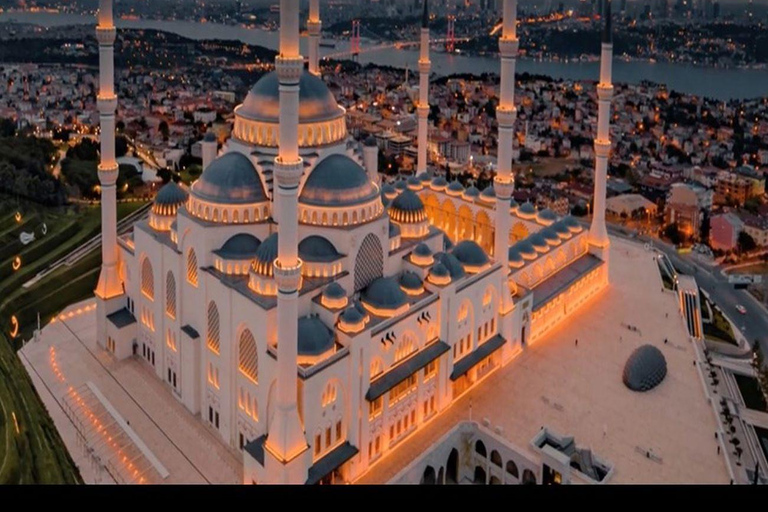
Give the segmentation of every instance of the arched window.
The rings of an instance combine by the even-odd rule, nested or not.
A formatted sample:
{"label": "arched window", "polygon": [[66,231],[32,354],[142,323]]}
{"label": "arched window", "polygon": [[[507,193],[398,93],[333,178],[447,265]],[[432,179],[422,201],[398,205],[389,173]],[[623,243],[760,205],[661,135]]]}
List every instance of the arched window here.
{"label": "arched window", "polygon": [[358,291],[365,287],[373,281],[383,275],[383,251],[381,243],[378,237],[371,233],[366,236],[363,241],[355,261],[354,276],[354,283],[355,291]]}
{"label": "arched window", "polygon": [[483,457],[487,457],[487,452],[486,448],[484,444],[481,440],[477,440],[475,444],[475,452],[479,455]]}
{"label": "arched window", "polygon": [[148,299],[153,300],[154,298],[154,279],[152,266],[149,258],[145,258],[142,263],[141,276],[141,291]]}
{"label": "arched window", "polygon": [[496,450],[492,450],[490,459],[492,463],[499,467],[500,469],[502,466],[502,460],[500,455],[498,451]]}
{"label": "arched window", "polygon": [[399,342],[395,352],[395,358],[394,362],[396,363],[404,359],[411,354],[416,350],[416,345],[412,335],[406,334]]}
{"label": "arched window", "polygon": [[325,407],[335,402],[337,398],[337,387],[333,382],[329,382],[326,386],[323,392],[322,397],[322,406]]}
{"label": "arched window", "polygon": [[516,478],[519,478],[519,474],[517,466],[513,460],[509,460],[506,464],[506,472],[510,475]]}
{"label": "arched window", "polygon": [[220,351],[220,319],[218,309],[215,303],[211,301],[208,306],[207,319],[207,347],[218,355]]}
{"label": "arched window", "polygon": [[370,369],[370,377],[372,381],[374,379],[383,372],[383,364],[380,358],[376,358],[371,362]]}
{"label": "arched window", "polygon": [[258,356],[256,343],[253,335],[250,330],[245,329],[240,336],[239,345],[239,369],[243,374],[255,383],[258,383]]}
{"label": "arched window", "polygon": [[190,249],[187,256],[187,279],[190,284],[197,286],[198,284],[198,264],[196,254],[194,249]]}
{"label": "arched window", "polygon": [[168,316],[172,318],[176,318],[176,285],[175,278],[172,272],[168,271],[166,278],[166,312]]}

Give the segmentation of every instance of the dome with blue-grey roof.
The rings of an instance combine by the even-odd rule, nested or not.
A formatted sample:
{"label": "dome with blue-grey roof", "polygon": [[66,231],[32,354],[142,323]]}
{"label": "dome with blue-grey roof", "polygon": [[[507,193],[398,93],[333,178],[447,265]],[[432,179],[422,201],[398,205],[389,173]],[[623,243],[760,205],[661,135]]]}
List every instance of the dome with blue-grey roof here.
{"label": "dome with blue-grey roof", "polygon": [[508,251],[508,255],[509,265],[515,268],[519,268],[525,265],[525,260],[521,252],[520,248],[516,246],[511,246]]}
{"label": "dome with blue-grey roof", "polygon": [[397,191],[393,185],[389,183],[384,183],[381,188],[381,192],[385,195],[390,198],[392,198],[396,197],[398,192]]}
{"label": "dome with blue-grey roof", "polygon": [[399,225],[393,222],[389,222],[389,238],[393,238],[401,235],[401,229]]}
{"label": "dome with blue-grey roof", "polygon": [[580,233],[583,229],[582,225],[571,215],[564,217],[563,222],[569,229],[573,233]]}
{"label": "dome with blue-grey roof", "polygon": [[298,319],[298,356],[318,356],[327,352],[333,348],[335,343],[333,331],[324,324],[318,316],[305,316]]}
{"label": "dome with blue-grey roof", "polygon": [[484,201],[488,202],[492,202],[496,200],[496,196],[495,189],[492,184],[483,189],[479,197]]}
{"label": "dome with blue-grey roof", "polygon": [[324,288],[322,293],[323,297],[330,299],[342,299],[347,297],[347,292],[338,282],[334,281],[328,285]]}
{"label": "dome with blue-grey roof", "polygon": [[423,291],[423,284],[421,278],[415,273],[410,271],[406,271],[401,274],[400,280],[400,284],[403,289],[407,292],[419,292]]}
{"label": "dome with blue-grey roof", "polygon": [[442,262],[438,262],[432,266],[430,272],[430,276],[431,276],[440,280],[447,278],[450,278],[450,273],[446,266]]}
{"label": "dome with blue-grey roof", "polygon": [[232,151],[217,158],[206,168],[199,179],[192,185],[191,192],[194,197],[204,202],[225,205],[236,205],[266,202],[268,199],[255,167],[249,158],[241,153]]}
{"label": "dome with blue-grey roof", "polygon": [[299,244],[298,248],[299,252],[299,256],[303,261],[312,262],[330,262],[338,260],[341,256],[338,252],[333,244],[326,238],[318,235],[312,235],[303,239]]}
{"label": "dome with blue-grey roof", "polygon": [[397,180],[394,184],[394,188],[399,192],[401,192],[407,189],[407,182],[406,180],[401,178]]}
{"label": "dome with blue-grey roof", "polygon": [[521,205],[520,205],[517,211],[520,214],[527,216],[533,217],[536,213],[536,208],[531,202],[527,202]]}
{"label": "dome with blue-grey roof", "polygon": [[340,320],[348,324],[357,324],[364,320],[365,314],[353,305],[344,310],[340,316]]}
{"label": "dome with blue-grey roof", "polygon": [[441,176],[436,176],[438,177],[433,178],[430,184],[430,187],[434,190],[444,190],[448,184],[448,183],[445,177]]}
{"label": "dome with blue-grey roof", "polygon": [[239,260],[250,259],[255,257],[262,242],[253,235],[246,233],[240,233],[229,238],[219,250],[214,253],[225,259],[234,259]]}
{"label": "dome with blue-grey roof", "polygon": [[541,233],[536,233],[527,238],[533,246],[537,252],[543,253],[549,251],[549,245],[548,243]]}
{"label": "dome with blue-grey roof", "polygon": [[362,295],[362,299],[365,304],[379,310],[395,310],[407,304],[407,297],[397,281],[395,277],[382,277],[375,280],[365,288]]}
{"label": "dome with blue-grey roof", "polygon": [[401,223],[418,223],[426,220],[426,212],[422,200],[414,191],[408,189],[399,194],[391,203],[389,207],[390,217],[396,222]]}
{"label": "dome with blue-grey roof", "polygon": [[564,221],[559,221],[550,227],[558,234],[561,239],[565,240],[570,239],[572,235],[570,230]]}
{"label": "dome with blue-grey roof", "polygon": [[537,258],[538,254],[535,248],[529,239],[525,239],[518,242],[511,248],[518,252],[525,259],[532,260]]}
{"label": "dome with blue-grey roof", "polygon": [[546,240],[549,245],[554,246],[560,245],[561,241],[560,237],[556,231],[550,227],[549,227],[540,231],[541,236]]}
{"label": "dome with blue-grey roof", "polygon": [[449,272],[452,279],[457,279],[465,276],[466,273],[462,264],[453,254],[445,252],[435,254],[435,260],[443,264]]}
{"label": "dome with blue-grey roof", "polygon": [[475,242],[471,240],[465,240],[458,243],[451,252],[463,265],[474,267],[479,267],[488,264],[490,260],[484,250]]}
{"label": "dome with blue-grey roof", "polygon": [[[177,214],[179,208],[184,205],[188,198],[188,194],[183,188],[173,181],[170,181],[159,190],[155,198],[151,209],[152,215],[157,217],[150,222],[152,226],[157,228],[162,227],[165,231],[168,227],[168,221]],[[158,217],[164,217],[161,221]]]}
{"label": "dome with blue-grey roof", "polygon": [[516,212],[519,210],[519,206],[520,206],[514,198],[511,198],[510,201],[510,211],[512,212]]}
{"label": "dome with blue-grey roof", "polygon": [[407,179],[407,185],[410,190],[420,190],[423,188],[423,184],[421,180],[417,177],[416,176],[412,176]]}
{"label": "dome with blue-grey roof", "polygon": [[557,220],[557,216],[550,208],[546,208],[539,211],[537,215],[537,219],[540,223],[545,224],[550,224]]}
{"label": "dome with blue-grey roof", "polygon": [[424,171],[419,174],[418,174],[417,178],[421,181],[423,185],[429,185],[432,180],[432,176],[431,172],[425,171]]}
{"label": "dome with blue-grey roof", "polygon": [[446,190],[449,194],[450,195],[455,195],[453,196],[459,195],[464,192],[464,188],[459,181],[453,181],[447,186]]}
{"label": "dome with blue-grey roof", "polygon": [[473,185],[469,187],[463,192],[463,197],[467,198],[472,199],[478,198],[480,195],[480,191]]}
{"label": "dome with blue-grey roof", "polygon": [[266,238],[259,246],[255,254],[252,265],[253,270],[258,274],[263,276],[272,277],[273,275],[273,263],[277,257],[278,253],[278,233],[273,233]]}
{"label": "dome with blue-grey roof", "polygon": [[356,162],[345,155],[333,154],[320,161],[312,170],[306,180],[299,197],[299,202],[305,205],[327,207],[345,207],[365,204],[379,198],[379,188],[370,180],[365,170]]}
{"label": "dome with blue-grey roof", "polygon": [[422,242],[417,245],[414,250],[413,253],[417,255],[417,256],[426,257],[432,256],[432,252],[430,248],[426,244]]}

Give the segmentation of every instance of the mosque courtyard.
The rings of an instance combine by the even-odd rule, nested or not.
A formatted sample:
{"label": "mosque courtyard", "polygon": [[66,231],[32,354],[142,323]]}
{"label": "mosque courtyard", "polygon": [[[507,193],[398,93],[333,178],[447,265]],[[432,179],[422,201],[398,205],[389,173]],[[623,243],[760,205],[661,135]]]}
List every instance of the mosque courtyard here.
{"label": "mosque courtyard", "polygon": [[[615,467],[610,483],[728,483],[730,478],[724,461],[717,451],[715,418],[694,365],[694,352],[677,309],[677,295],[664,291],[652,254],[639,245],[614,239],[611,251],[611,286],[468,393],[372,467],[357,483],[386,483],[460,421],[489,419],[492,428],[502,427],[502,435],[523,453],[534,456],[530,441],[542,426],[570,437]],[[242,483],[241,455],[222,444],[204,423],[187,411],[139,357],[117,362],[96,346],[96,312],[93,299],[68,308],[43,330],[38,341],[29,341],[19,354],[86,482],[139,481],[130,474],[138,466],[145,481],[156,483]],[[645,393],[632,392],[622,384],[622,369],[631,352],[646,342],[662,350],[668,365],[667,377],[657,388]],[[131,471],[123,460],[123,453],[130,453]],[[74,410],[85,402],[91,409]],[[83,431],[87,442],[77,435]]]}

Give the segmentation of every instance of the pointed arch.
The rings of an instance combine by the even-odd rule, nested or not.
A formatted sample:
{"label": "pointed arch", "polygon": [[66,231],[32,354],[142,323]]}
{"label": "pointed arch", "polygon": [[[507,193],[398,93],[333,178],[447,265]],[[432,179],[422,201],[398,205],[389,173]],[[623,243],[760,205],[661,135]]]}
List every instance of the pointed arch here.
{"label": "pointed arch", "polygon": [[251,331],[246,328],[241,334],[239,339],[238,350],[239,369],[241,373],[255,383],[258,383],[258,353],[255,339]]}
{"label": "pointed arch", "polygon": [[207,315],[207,345],[210,350],[217,354],[220,354],[220,319],[218,309],[214,301],[211,301],[208,306]]}
{"label": "pointed arch", "polygon": [[359,291],[378,278],[382,277],[384,268],[383,253],[382,245],[380,240],[376,235],[369,233],[364,239],[359,250],[355,261],[354,274],[354,285],[355,291]]}
{"label": "pointed arch", "polygon": [[168,271],[166,278],[166,312],[168,316],[175,319],[176,317],[176,281],[174,276],[172,272]]}
{"label": "pointed arch", "polygon": [[196,254],[193,248],[190,248],[187,254],[187,281],[194,286],[198,286],[198,263],[197,259]]}
{"label": "pointed arch", "polygon": [[154,278],[152,265],[148,257],[145,257],[142,262],[141,271],[141,292],[150,300],[154,300]]}

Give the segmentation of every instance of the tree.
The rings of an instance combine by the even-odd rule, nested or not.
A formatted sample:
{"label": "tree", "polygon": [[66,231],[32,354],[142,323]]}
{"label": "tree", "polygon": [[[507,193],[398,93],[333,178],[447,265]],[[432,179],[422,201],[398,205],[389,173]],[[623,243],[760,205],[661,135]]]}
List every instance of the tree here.
{"label": "tree", "polygon": [[164,141],[168,141],[170,132],[168,123],[164,120],[162,121],[161,121],[159,125],[158,130],[162,135]]}
{"label": "tree", "polygon": [[737,244],[740,252],[741,253],[749,252],[755,249],[757,245],[754,239],[745,231],[741,231],[738,236]]}
{"label": "tree", "polygon": [[672,223],[665,227],[664,232],[664,236],[670,240],[673,244],[678,245],[682,242],[682,236],[676,223]]}

